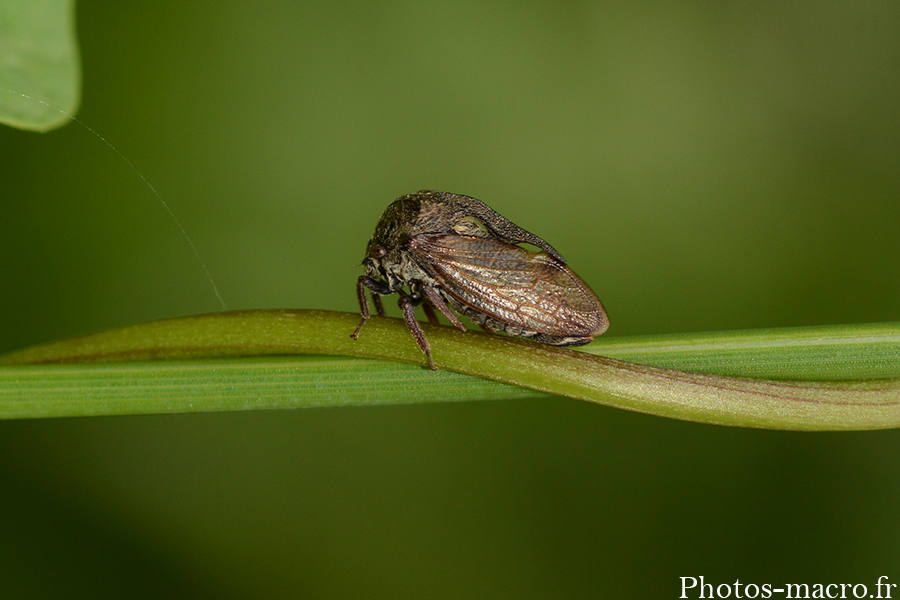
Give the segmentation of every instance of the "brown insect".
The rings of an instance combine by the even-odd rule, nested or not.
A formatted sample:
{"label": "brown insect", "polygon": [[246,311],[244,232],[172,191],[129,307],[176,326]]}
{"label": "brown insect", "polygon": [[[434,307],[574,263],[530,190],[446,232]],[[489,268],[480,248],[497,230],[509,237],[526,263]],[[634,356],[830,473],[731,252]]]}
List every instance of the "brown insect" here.
{"label": "brown insect", "polygon": [[[430,369],[436,370],[428,342],[415,316],[415,308],[421,304],[430,323],[437,326],[436,309],[461,331],[467,330],[455,313],[463,315],[490,332],[501,332],[557,346],[577,346],[589,343],[608,328],[609,320],[600,301],[592,291],[568,266],[564,258],[547,242],[517,226],[475,198],[437,191],[422,191],[399,198],[389,205],[377,225],[363,262],[367,274],[358,277],[357,289],[362,321],[351,336],[355,340],[371,315],[365,289],[370,289],[378,316],[386,315],[380,297],[397,293],[406,323],[421,350],[426,354]],[[536,252],[520,247],[523,242],[542,249]]]}

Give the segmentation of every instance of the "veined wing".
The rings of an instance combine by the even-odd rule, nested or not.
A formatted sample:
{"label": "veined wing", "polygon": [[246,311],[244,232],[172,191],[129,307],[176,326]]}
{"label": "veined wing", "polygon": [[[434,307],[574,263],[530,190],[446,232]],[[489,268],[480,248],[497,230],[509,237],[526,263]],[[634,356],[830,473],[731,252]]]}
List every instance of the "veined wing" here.
{"label": "veined wing", "polygon": [[586,284],[563,263],[545,252],[531,252],[522,247],[491,238],[472,237],[448,234],[422,234],[410,239],[409,246],[417,256],[419,265],[437,281],[443,291],[461,304],[502,322],[525,329],[556,336],[592,336],[601,334],[609,325],[602,304]]}

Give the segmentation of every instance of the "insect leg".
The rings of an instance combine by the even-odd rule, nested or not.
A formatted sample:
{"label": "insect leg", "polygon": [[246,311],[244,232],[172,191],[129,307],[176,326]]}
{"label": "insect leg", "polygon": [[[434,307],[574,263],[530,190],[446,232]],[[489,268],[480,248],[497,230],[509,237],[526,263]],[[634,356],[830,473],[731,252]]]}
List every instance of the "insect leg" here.
{"label": "insect leg", "polygon": [[410,331],[422,352],[426,354],[430,370],[437,370],[432,359],[430,346],[415,316],[415,303],[412,298],[406,295],[401,295],[398,303],[403,312],[406,323]]}
{"label": "insect leg", "polygon": [[436,326],[440,324],[436,314],[431,304],[427,302],[422,304],[423,310],[430,324]]}
{"label": "insect leg", "polygon": [[386,315],[379,295],[389,295],[394,293],[391,289],[366,275],[362,275],[358,278],[357,287],[357,292],[362,319],[355,331],[350,336],[356,341],[361,330],[371,315],[365,289],[367,287],[373,292],[373,301],[379,316]]}
{"label": "insect leg", "polygon": [[382,303],[381,297],[382,296],[376,293],[372,293],[372,299],[376,309],[377,314],[380,316],[385,316],[385,310]]}
{"label": "insect leg", "polygon": [[[429,303],[439,310],[455,327],[464,332],[467,330],[465,326],[451,310],[434,288],[426,284],[422,284],[421,289]],[[426,306],[426,315],[427,313],[427,304]]]}

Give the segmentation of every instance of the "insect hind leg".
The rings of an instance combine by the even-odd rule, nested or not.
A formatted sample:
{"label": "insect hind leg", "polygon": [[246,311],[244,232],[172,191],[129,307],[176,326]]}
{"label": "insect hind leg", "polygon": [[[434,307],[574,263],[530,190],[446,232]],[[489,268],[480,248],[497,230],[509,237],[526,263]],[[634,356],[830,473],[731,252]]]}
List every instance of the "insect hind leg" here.
{"label": "insect hind leg", "polygon": [[534,341],[550,345],[569,347],[574,347],[586,345],[593,341],[593,336],[562,336],[540,333],[527,337]]}

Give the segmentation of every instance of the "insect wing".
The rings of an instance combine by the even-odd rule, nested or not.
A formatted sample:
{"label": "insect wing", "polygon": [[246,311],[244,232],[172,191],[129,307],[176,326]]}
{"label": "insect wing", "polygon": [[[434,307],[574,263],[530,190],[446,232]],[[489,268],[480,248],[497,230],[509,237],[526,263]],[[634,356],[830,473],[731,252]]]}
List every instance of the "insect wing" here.
{"label": "insect wing", "polygon": [[524,329],[557,336],[597,336],[607,328],[608,321],[601,303],[587,285],[563,263],[545,252],[531,252],[521,247],[495,239],[443,234],[422,234],[411,239],[409,245],[417,256],[419,265],[435,279],[443,291],[461,304],[501,322]]}

